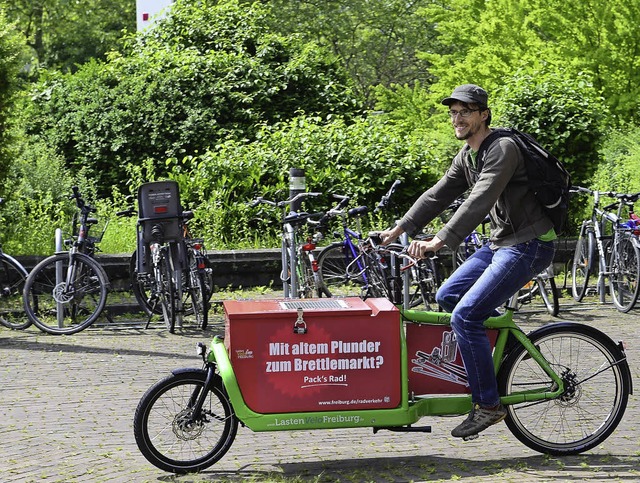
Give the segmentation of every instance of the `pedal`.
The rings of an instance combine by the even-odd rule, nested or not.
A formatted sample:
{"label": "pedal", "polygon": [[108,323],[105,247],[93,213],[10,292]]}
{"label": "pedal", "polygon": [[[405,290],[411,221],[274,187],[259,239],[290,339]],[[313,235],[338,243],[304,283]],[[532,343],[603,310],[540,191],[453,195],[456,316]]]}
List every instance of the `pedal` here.
{"label": "pedal", "polygon": [[476,439],[480,436],[479,435],[478,433],[463,437],[463,441],[471,441]]}

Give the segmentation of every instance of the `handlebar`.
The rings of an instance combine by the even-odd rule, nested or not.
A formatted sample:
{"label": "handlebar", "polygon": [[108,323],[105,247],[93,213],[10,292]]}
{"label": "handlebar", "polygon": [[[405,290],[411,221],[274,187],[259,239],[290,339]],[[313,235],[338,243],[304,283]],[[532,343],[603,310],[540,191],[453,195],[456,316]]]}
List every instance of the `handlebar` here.
{"label": "handlebar", "polygon": [[86,204],[79,191],[79,186],[72,186],[72,195],[68,196],[70,200],[76,199],[76,206],[80,209],[82,214],[85,215],[98,211],[92,206]]}
{"label": "handlebar", "polygon": [[617,208],[622,203],[630,205],[636,202],[640,199],[640,192],[632,194],[626,193],[619,193],[611,191],[604,191],[592,190],[588,188],[580,186],[572,186],[569,191],[572,193],[585,193],[593,196],[596,207],[598,206],[600,197],[602,195],[619,200],[603,208],[605,211]]}
{"label": "handlebar", "polygon": [[254,207],[260,204],[266,204],[282,208],[290,205],[296,201],[306,198],[311,197],[315,197],[323,194],[319,192],[301,192],[296,195],[292,198],[278,202],[274,201],[268,200],[260,196],[256,198],[249,203],[249,206]]}
{"label": "handlebar", "polygon": [[604,195],[610,197],[618,197],[619,195],[618,193],[611,191],[605,191],[593,190],[585,187],[579,186],[572,186],[569,191],[571,193],[584,193],[592,195]]}
{"label": "handlebar", "polygon": [[395,192],[397,188],[401,183],[401,180],[397,179],[392,185],[385,195],[384,194],[378,204],[374,210],[374,214],[381,210],[386,208],[388,206],[390,199]]}
{"label": "handlebar", "polygon": [[131,217],[137,215],[137,211],[133,207],[129,207],[128,209],[116,212],[116,216],[121,217]]}
{"label": "handlebar", "polygon": [[[316,225],[320,224],[322,217],[326,214],[323,212],[312,213],[302,212],[298,212],[294,213],[291,213],[284,218],[284,224],[301,225],[307,223],[311,225]],[[313,220],[312,217],[320,217],[320,220]]]}

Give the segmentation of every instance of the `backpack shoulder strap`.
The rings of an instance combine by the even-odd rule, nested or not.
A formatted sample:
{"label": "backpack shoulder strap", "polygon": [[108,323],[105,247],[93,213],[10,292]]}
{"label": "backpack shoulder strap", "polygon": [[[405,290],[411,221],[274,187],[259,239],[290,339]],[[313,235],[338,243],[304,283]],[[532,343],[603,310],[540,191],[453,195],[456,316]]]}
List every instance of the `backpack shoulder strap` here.
{"label": "backpack shoulder strap", "polygon": [[514,137],[515,134],[511,128],[494,128],[488,136],[484,139],[479,148],[477,155],[477,169],[479,173],[482,170],[484,162],[484,155],[487,149],[498,139],[504,137]]}

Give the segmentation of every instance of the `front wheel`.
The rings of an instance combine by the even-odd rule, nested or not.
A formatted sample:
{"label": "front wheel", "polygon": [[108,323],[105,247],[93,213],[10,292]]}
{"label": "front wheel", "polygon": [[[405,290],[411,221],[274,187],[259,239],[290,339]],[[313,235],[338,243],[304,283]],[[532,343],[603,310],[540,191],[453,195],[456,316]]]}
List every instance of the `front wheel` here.
{"label": "front wheel", "polygon": [[93,259],[86,255],[78,253],[72,254],[60,253],[44,260],[35,266],[27,278],[23,294],[25,310],[30,320],[42,331],[55,335],[76,333],[91,325],[99,316],[105,307],[109,286],[107,277],[101,266]]}
{"label": "front wheel", "polygon": [[572,278],[572,295],[575,300],[579,302],[583,299],[587,291],[589,278],[593,267],[595,266],[596,248],[595,234],[592,229],[583,226],[577,241],[571,272]]}
{"label": "front wheel", "polygon": [[536,278],[536,283],[538,291],[544,303],[547,312],[554,317],[558,315],[559,311],[559,296],[554,277],[547,278],[540,276]]}
{"label": "front wheel", "polygon": [[335,242],[324,248],[319,254],[317,259],[319,284],[321,288],[320,295],[333,296],[361,296],[366,280],[362,257],[355,257],[350,246],[344,242]]}
{"label": "front wheel", "polygon": [[208,391],[207,397],[200,413],[195,415],[192,408],[205,387],[206,371],[192,370],[170,375],[147,390],[139,403],[134,416],[134,436],[139,449],[148,461],[162,470],[180,474],[202,471],[217,462],[228,450],[234,441],[238,426],[238,422],[223,388],[221,378],[217,375]]}
{"label": "front wheel", "polygon": [[4,254],[0,254],[0,324],[10,329],[19,330],[25,329],[31,325],[31,321],[27,316],[24,310],[23,297],[23,291],[26,279],[28,275],[26,270],[19,262],[8,255]]}
{"label": "front wheel", "polygon": [[[506,424],[516,438],[533,450],[553,455],[564,455],[577,454],[588,450],[603,442],[617,427],[625,411],[631,387],[631,377],[625,354],[610,338],[595,328],[579,324],[561,323],[546,326],[531,333],[528,337],[564,382],[564,392],[556,399],[526,402],[507,406]],[[552,392],[558,388],[549,377],[522,346],[518,345],[507,356],[498,375],[499,391],[503,396],[547,389]]]}

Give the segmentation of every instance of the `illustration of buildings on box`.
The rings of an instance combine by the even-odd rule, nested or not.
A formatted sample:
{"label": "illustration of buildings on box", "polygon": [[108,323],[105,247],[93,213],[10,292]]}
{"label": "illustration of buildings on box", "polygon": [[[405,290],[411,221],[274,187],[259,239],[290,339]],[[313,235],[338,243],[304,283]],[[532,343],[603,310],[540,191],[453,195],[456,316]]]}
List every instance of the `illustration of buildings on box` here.
{"label": "illustration of buildings on box", "polygon": [[468,387],[466,371],[457,350],[457,343],[455,335],[452,331],[442,331],[442,338],[440,346],[433,347],[430,353],[420,350],[415,350],[415,359],[410,360],[413,365],[410,371],[426,376],[462,386]]}

